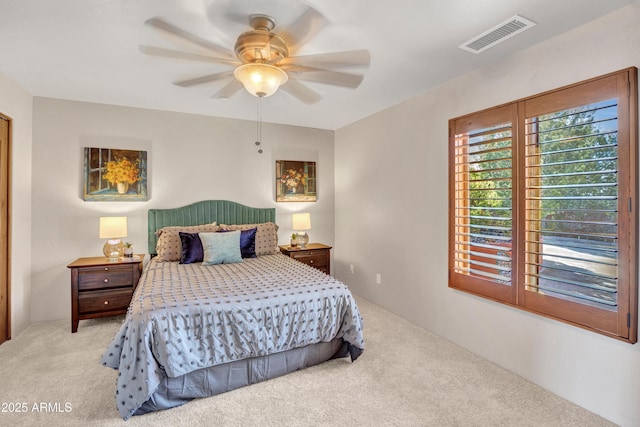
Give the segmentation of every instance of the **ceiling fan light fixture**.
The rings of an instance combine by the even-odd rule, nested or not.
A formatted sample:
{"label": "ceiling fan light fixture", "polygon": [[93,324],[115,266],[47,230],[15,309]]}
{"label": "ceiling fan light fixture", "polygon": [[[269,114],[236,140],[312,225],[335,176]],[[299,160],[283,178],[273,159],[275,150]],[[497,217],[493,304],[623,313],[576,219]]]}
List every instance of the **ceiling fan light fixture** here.
{"label": "ceiling fan light fixture", "polygon": [[272,65],[261,63],[251,63],[242,65],[236,68],[234,72],[234,77],[243,84],[244,88],[251,94],[259,98],[271,96],[277,91],[280,86],[287,82],[288,76],[286,72],[279,68]]}

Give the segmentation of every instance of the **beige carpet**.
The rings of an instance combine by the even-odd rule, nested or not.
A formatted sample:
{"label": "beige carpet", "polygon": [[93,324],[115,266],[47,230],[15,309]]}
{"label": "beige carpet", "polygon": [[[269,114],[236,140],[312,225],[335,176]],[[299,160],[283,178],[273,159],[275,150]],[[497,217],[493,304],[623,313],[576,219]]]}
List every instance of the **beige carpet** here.
{"label": "beige carpet", "polygon": [[49,322],[31,325],[22,335],[0,346],[0,401],[3,410],[15,410],[15,403],[26,403],[27,413],[0,412],[0,426],[316,426],[582,426],[610,426],[609,422],[453,344],[415,326],[368,302],[357,299],[365,321],[366,352],[353,365],[345,359],[331,361],[312,368],[214,397],[193,401],[181,407],[133,418],[126,422],[120,420],[115,406],[114,395],[116,372],[100,365],[99,358],[120,324],[122,317],[81,321],[77,334],[70,334],[70,321]]}

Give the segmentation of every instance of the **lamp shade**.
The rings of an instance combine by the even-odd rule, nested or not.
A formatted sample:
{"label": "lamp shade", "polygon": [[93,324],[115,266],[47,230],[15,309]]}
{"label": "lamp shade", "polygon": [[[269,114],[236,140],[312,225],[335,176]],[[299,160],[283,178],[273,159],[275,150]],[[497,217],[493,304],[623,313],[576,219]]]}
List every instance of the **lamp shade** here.
{"label": "lamp shade", "polygon": [[299,231],[303,230],[307,230],[311,229],[311,224],[310,213],[293,213],[292,216],[292,226],[293,230]]}
{"label": "lamp shade", "polygon": [[100,223],[99,236],[100,238],[111,239],[119,238],[123,237],[127,237],[127,217],[100,217]]}
{"label": "lamp shade", "polygon": [[287,73],[277,67],[268,64],[258,63],[249,63],[237,67],[234,72],[234,77],[243,84],[246,90],[253,95],[259,97],[267,97],[273,95],[281,85],[287,82],[288,78]]}

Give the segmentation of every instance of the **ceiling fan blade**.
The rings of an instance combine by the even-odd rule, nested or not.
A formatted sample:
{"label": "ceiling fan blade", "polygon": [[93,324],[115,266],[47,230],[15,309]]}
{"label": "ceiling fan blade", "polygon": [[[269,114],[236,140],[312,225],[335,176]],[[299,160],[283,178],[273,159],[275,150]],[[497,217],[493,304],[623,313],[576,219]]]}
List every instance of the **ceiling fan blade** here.
{"label": "ceiling fan blade", "polygon": [[[256,4],[247,0],[243,1],[231,0],[217,0],[213,1],[209,0],[206,14],[209,21],[215,26],[219,28],[226,33],[234,33],[239,29],[230,27],[238,27],[245,29],[249,23],[249,19],[250,15],[260,9],[263,9],[264,5]],[[259,4],[262,0],[258,0]]]}
{"label": "ceiling fan blade", "polygon": [[351,68],[368,67],[370,63],[370,54],[368,50],[353,50],[351,51],[336,52],[320,54],[305,55],[287,58],[280,63],[284,65],[297,65],[306,67],[327,68]]}
{"label": "ceiling fan blade", "polygon": [[204,48],[221,56],[228,58],[233,58],[232,54],[228,49],[223,47],[208,40],[203,39],[193,34],[179,28],[167,22],[160,18],[155,17],[147,20],[145,24],[162,33],[178,39],[178,41],[186,41],[194,45]]}
{"label": "ceiling fan blade", "polygon": [[290,54],[291,54],[299,50],[306,42],[314,37],[328,22],[326,17],[311,7],[307,7],[306,11],[285,29],[283,29],[280,35],[286,42],[288,46]]}
{"label": "ceiling fan blade", "polygon": [[246,13],[246,8],[243,7],[244,11],[234,10],[226,10],[226,13],[224,10],[228,8],[239,4],[232,1],[227,7],[221,7],[222,11],[211,8],[209,12],[211,16],[216,15],[222,15],[223,19],[238,25],[246,26],[248,23],[250,14]]}
{"label": "ceiling fan blade", "polygon": [[139,48],[140,52],[149,55],[169,58],[183,60],[204,62],[213,63],[226,64],[235,66],[240,64],[237,60],[235,60],[224,58],[220,58],[212,56],[175,50],[152,46],[140,45]]}
{"label": "ceiling fan blade", "polygon": [[288,72],[293,79],[308,81],[356,89],[361,83],[364,77],[363,75],[345,73],[327,70],[315,69],[295,69],[295,66],[291,70],[287,67],[283,66],[282,69]]}
{"label": "ceiling fan blade", "polygon": [[215,93],[210,97],[216,99],[228,99],[236,93],[243,88],[243,84],[234,78],[230,82]]}
{"label": "ceiling fan blade", "polygon": [[184,87],[188,87],[206,83],[210,83],[229,77],[233,75],[233,70],[207,75],[202,76],[195,78],[179,81],[173,82],[173,84],[179,86]]}
{"label": "ceiling fan blade", "polygon": [[290,79],[284,84],[279,88],[286,92],[308,105],[316,103],[322,99],[321,95],[311,89],[307,86],[300,82],[294,79]]}

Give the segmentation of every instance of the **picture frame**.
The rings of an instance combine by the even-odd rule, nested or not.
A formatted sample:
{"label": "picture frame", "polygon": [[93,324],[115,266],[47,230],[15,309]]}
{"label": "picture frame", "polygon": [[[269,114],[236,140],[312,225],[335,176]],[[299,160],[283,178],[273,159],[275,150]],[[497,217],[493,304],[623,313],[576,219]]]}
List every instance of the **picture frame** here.
{"label": "picture frame", "polygon": [[276,202],[317,202],[317,171],[316,162],[308,161],[286,160],[276,160],[275,184],[276,188]]}
{"label": "picture frame", "polygon": [[83,200],[88,201],[147,201],[147,151],[106,148],[84,147]]}

